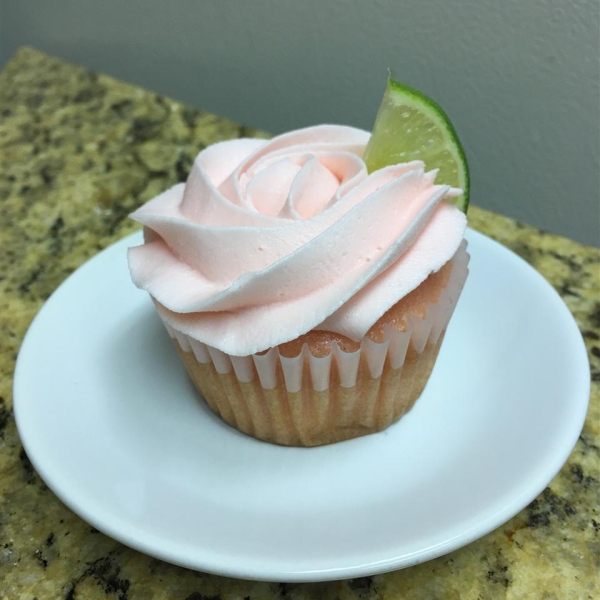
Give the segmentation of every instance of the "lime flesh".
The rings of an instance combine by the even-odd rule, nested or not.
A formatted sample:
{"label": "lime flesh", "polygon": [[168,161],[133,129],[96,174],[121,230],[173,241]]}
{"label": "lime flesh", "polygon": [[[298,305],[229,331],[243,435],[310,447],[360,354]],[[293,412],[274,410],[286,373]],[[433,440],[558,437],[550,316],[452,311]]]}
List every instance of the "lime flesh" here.
{"label": "lime flesh", "polygon": [[399,83],[390,77],[383,99],[376,118],[371,137],[365,151],[363,158],[370,173],[386,166],[418,160],[424,161],[426,170],[440,169],[435,182],[464,190],[460,196],[447,199],[466,214],[469,202],[469,171],[464,151],[456,133],[448,117],[438,104],[419,91]]}

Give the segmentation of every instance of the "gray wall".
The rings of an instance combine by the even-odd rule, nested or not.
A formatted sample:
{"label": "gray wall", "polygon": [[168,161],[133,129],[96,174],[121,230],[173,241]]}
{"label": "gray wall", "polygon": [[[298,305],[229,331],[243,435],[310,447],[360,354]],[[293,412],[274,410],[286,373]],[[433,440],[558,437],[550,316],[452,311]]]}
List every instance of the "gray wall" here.
{"label": "gray wall", "polygon": [[380,99],[388,66],[403,80],[433,95],[449,112],[466,147],[472,173],[472,202],[588,244],[600,244],[599,0],[333,0],[186,0],[153,0],[49,1],[2,0],[0,59],[3,65],[19,45],[29,44],[47,52],[152,89],[247,124],[275,132],[321,122],[342,122],[370,129]]}

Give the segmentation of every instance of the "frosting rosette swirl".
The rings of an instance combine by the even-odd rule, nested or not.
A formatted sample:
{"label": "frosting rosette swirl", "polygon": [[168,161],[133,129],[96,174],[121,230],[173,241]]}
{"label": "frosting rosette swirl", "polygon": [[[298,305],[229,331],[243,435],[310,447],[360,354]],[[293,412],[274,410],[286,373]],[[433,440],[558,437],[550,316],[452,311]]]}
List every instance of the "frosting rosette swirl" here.
{"label": "frosting rosette swirl", "polygon": [[425,172],[424,164],[418,161],[386,167],[368,175],[362,156],[370,133],[348,126],[322,125],[285,133],[271,140],[239,139],[214,144],[198,154],[186,183],[176,185],[131,214],[146,230],[146,243],[129,250],[129,265],[134,283],[151,295],[163,320],[177,330],[233,356],[246,356],[291,340],[313,329],[334,331],[358,342],[387,310],[453,257],[465,233],[466,217],[443,199],[461,192],[448,186],[435,184],[436,171]]}

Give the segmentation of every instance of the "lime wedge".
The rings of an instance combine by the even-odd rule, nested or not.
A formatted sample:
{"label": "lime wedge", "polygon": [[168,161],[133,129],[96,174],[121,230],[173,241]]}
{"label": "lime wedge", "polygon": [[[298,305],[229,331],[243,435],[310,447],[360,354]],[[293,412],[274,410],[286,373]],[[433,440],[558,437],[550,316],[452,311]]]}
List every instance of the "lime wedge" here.
{"label": "lime wedge", "polygon": [[363,157],[369,173],[386,166],[418,160],[424,161],[427,170],[440,169],[435,182],[462,189],[464,193],[455,198],[447,199],[466,214],[469,202],[469,171],[464,151],[456,133],[448,117],[438,104],[421,92],[400,83],[390,77],[383,99],[376,118],[371,137]]}

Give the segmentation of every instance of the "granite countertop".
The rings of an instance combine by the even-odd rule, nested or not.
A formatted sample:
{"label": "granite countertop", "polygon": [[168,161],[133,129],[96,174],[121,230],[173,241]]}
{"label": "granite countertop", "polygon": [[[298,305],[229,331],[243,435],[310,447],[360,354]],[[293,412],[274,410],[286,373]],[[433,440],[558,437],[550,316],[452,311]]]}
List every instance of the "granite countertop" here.
{"label": "granite countertop", "polygon": [[345,581],[315,584],[258,583],[225,578],[182,569],[144,555],[104,536],[65,507],[37,476],[20,444],[12,412],[12,375],[18,349],[31,320],[56,287],[86,259],[137,228],[127,216],[134,208],[174,183],[184,179],[198,150],[218,140],[261,133],[117,80],[76,67],[29,48],[21,48],[0,75],[0,198],[0,325],[0,599],[231,600],[274,598],[295,600],[396,599],[599,598],[600,592],[594,573],[600,566],[600,518],[598,514],[600,450],[600,251],[473,207],[469,214],[471,226],[500,241],[527,260],[550,281],[574,314],[584,337],[592,367],[592,397],[587,421],[570,459],[547,489],[528,507],[502,527],[466,547],[431,562],[393,573]]}

